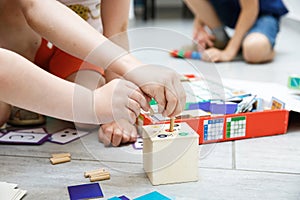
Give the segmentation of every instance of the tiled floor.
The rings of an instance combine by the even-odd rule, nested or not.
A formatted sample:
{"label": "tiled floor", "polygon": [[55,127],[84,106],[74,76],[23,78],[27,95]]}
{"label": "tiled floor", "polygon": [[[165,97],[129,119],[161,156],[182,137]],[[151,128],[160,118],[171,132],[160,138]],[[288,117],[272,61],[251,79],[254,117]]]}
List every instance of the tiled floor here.
{"label": "tiled floor", "polygon": [[[155,190],[173,198],[186,200],[211,199],[229,199],[257,199],[296,200],[300,199],[300,115],[292,115],[287,134],[283,135],[204,145],[200,146],[199,174],[200,178],[198,182],[157,186],[152,186],[142,171],[142,152],[134,150],[131,145],[117,148],[106,148],[98,143],[96,133],[65,145],[46,143],[40,146],[12,145],[0,145],[0,181],[17,183],[21,189],[27,190],[29,194],[23,199],[68,199],[67,186],[89,182],[83,176],[83,172],[103,166],[109,168],[111,172],[111,180],[100,182],[105,198],[123,195],[133,198]],[[299,24],[284,20],[276,47],[277,56],[273,63],[261,65],[250,65],[240,61],[216,64],[210,64],[199,62],[193,63],[200,69],[195,69],[185,61],[170,58],[165,50],[185,44],[190,38],[192,21],[188,20],[169,20],[150,21],[146,23],[139,21],[131,24],[131,46],[137,56],[147,63],[154,63],[171,67],[182,72],[191,72],[211,67],[221,78],[278,83],[285,86],[289,75],[295,73],[300,74],[298,43],[300,43],[299,31]],[[72,162],[54,166],[49,163],[49,157],[52,152],[72,152]],[[58,130],[67,125],[51,119],[47,125],[50,132]],[[133,30],[134,27],[159,27],[164,29],[139,29]]]}

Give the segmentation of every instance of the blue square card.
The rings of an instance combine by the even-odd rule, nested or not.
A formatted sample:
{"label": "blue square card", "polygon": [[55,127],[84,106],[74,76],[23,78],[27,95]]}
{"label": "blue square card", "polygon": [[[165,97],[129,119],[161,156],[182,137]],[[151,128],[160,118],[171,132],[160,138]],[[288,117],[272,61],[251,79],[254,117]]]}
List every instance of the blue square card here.
{"label": "blue square card", "polygon": [[152,192],[139,197],[133,199],[136,200],[171,200],[171,198],[169,198],[163,195],[156,191],[154,191]]}
{"label": "blue square card", "polygon": [[68,186],[68,190],[69,194],[71,200],[79,200],[95,198],[99,198],[104,196],[100,187],[99,183],[92,183],[90,184],[85,184],[72,186]]}

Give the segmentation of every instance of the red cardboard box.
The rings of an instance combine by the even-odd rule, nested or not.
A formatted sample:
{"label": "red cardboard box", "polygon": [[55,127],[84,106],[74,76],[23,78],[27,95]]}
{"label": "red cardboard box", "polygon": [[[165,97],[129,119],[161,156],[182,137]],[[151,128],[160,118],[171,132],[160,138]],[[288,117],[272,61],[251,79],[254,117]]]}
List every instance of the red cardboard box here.
{"label": "red cardboard box", "polygon": [[[211,116],[188,118],[175,119],[175,122],[185,122],[189,124],[199,135],[199,144],[200,144],[229,141],[241,139],[252,138],[266,136],[270,136],[274,135],[283,134],[287,132],[289,114],[289,110],[267,110],[259,112],[251,112],[235,114],[231,114],[211,117]],[[169,121],[164,121],[154,122],[150,116],[146,115],[141,115],[144,125],[154,124],[161,123],[169,123]]]}

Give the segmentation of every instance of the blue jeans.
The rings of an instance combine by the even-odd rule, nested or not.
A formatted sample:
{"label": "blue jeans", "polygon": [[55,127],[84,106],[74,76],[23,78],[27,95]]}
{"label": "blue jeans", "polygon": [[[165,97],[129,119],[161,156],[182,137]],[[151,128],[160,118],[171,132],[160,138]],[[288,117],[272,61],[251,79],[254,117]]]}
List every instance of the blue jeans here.
{"label": "blue jeans", "polygon": [[261,15],[263,16],[259,16],[254,25],[252,26],[247,34],[254,33],[260,33],[266,36],[268,39],[272,47],[273,48],[275,44],[276,38],[279,31],[279,21],[280,21],[278,17],[275,17],[271,15]]}

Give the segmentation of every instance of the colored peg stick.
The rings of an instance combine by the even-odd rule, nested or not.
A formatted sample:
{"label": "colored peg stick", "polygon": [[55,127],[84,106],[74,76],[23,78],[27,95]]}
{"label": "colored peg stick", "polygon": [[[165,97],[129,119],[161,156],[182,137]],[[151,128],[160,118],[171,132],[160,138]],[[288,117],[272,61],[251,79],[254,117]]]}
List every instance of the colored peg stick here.
{"label": "colored peg stick", "polygon": [[170,126],[169,131],[172,132],[174,131],[174,126],[175,118],[171,118],[170,121]]}
{"label": "colored peg stick", "polygon": [[197,51],[188,51],[178,50],[174,50],[170,52],[170,54],[172,57],[181,58],[199,59],[201,59],[201,54]]}

